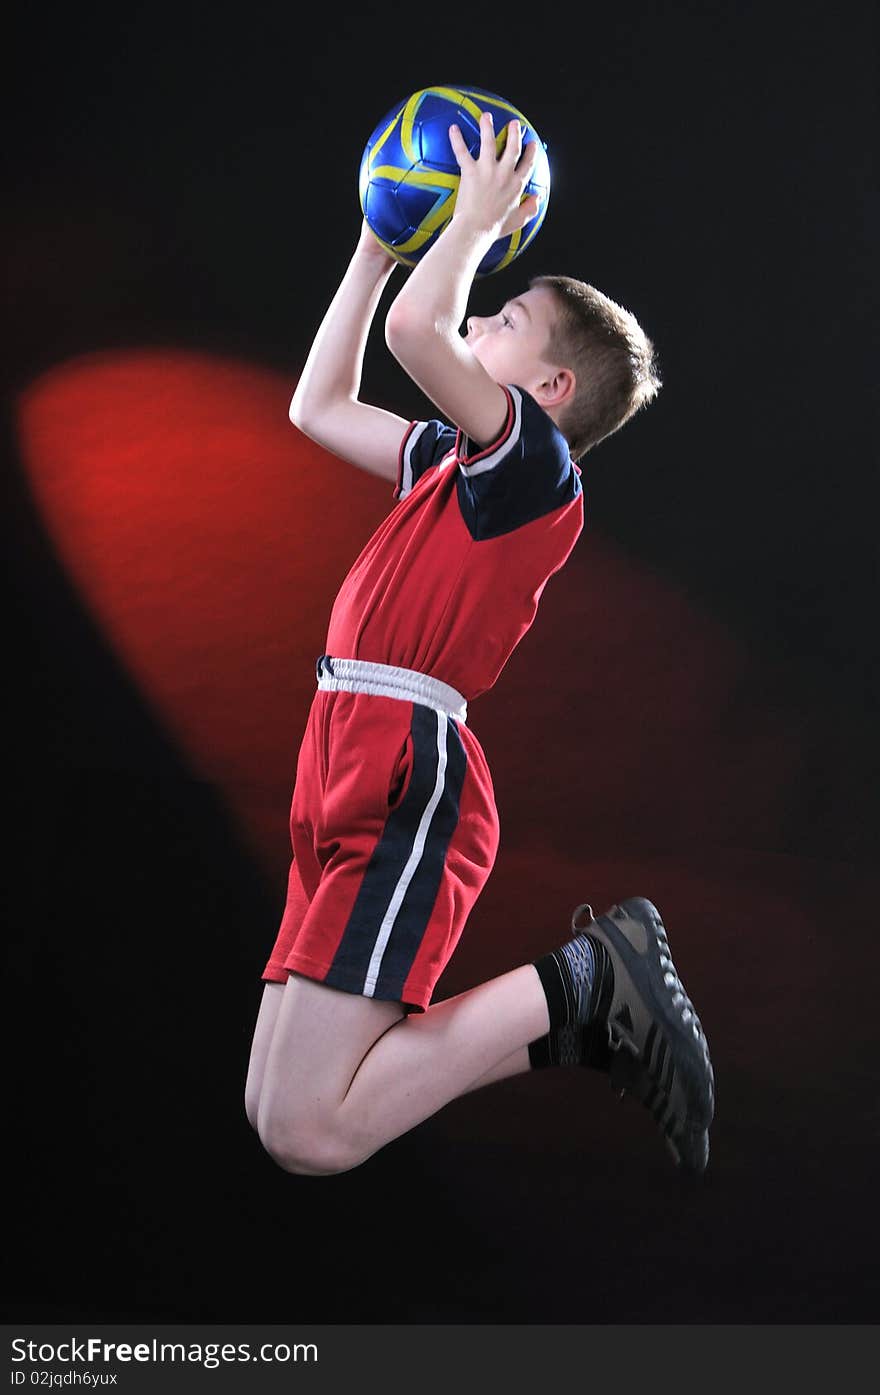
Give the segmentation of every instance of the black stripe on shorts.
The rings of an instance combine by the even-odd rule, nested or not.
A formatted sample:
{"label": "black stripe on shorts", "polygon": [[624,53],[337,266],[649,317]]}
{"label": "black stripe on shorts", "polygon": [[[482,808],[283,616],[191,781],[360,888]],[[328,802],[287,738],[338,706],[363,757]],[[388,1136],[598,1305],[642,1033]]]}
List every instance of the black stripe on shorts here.
{"label": "black stripe on shorts", "polygon": [[385,1000],[402,1000],[404,987],[437,899],[448,847],[459,818],[460,799],[468,759],[455,722],[433,709],[414,703],[412,719],[413,767],[407,792],[399,806],[391,812],[372,855],[325,983],[352,991],[357,984],[363,994]]}

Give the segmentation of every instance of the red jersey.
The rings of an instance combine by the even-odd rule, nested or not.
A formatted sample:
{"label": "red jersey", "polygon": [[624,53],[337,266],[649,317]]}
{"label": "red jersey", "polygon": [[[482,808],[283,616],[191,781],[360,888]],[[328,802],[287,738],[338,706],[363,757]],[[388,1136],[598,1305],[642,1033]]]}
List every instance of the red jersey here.
{"label": "red jersey", "polygon": [[327,654],[394,665],[437,677],[471,700],[492,687],[505,663],[533,622],[545,583],[565,563],[582,529],[584,516],[581,478],[563,435],[535,400],[520,387],[507,386],[508,414],[501,434],[492,445],[477,451],[463,433],[438,420],[410,423],[401,444],[394,507],[370,539],[342,583],[331,612],[326,643]]}

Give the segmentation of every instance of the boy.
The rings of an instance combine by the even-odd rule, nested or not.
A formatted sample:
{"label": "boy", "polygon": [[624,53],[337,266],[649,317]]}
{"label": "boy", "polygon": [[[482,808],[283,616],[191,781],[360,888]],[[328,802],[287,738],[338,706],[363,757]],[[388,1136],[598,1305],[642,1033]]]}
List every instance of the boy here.
{"label": "boy", "polygon": [[589,286],[560,277],[540,278],[494,317],[468,319],[466,339],[459,334],[474,273],[490,245],[534,216],[535,200],[521,197],[536,153],[513,120],[499,157],[490,115],[483,115],[479,154],[472,159],[456,126],[449,131],[461,174],[454,216],[410,275],[386,317],[386,344],[406,371],[449,421],[411,422],[358,400],[366,335],[394,263],[366,227],[314,343],[290,407],[293,423],[332,452],[395,482],[395,505],[353,566],[335,601],[298,765],[291,810],[292,861],[287,902],[265,979],[246,1085],[246,1112],[268,1153],[287,1171],[315,1176],[349,1170],[459,1095],[527,1069],[578,1063],[607,1073],[615,1090],[631,1090],[652,1113],[677,1164],[697,1175],[706,1167],[715,1089],[706,1038],[673,966],[662,920],[649,900],[631,897],[597,918],[586,904],[574,911],[571,939],[541,958],[431,1007],[432,990],[491,871],[498,845],[498,823],[489,768],[467,721],[467,700],[488,689],[532,621],[545,583],[564,564],[583,526],[583,495],[575,459],[626,421],[659,390],[651,345],[632,316]]}

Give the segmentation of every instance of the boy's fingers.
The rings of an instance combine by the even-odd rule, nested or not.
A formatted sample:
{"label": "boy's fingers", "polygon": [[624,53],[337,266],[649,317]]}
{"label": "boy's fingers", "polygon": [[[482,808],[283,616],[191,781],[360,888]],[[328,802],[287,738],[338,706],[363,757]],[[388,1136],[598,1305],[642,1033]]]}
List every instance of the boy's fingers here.
{"label": "boy's fingers", "polygon": [[517,172],[527,177],[534,166],[538,152],[537,141],[530,141],[523,147],[520,160],[517,165]]}
{"label": "boy's fingers", "polygon": [[508,124],[506,145],[503,153],[516,165],[522,149],[522,129],[518,120],[512,119]]}
{"label": "boy's fingers", "polygon": [[480,157],[494,161],[496,157],[494,123],[491,112],[486,111],[481,114],[480,124],[481,138]]}
{"label": "boy's fingers", "polygon": [[538,213],[540,203],[538,195],[529,195],[514,209],[505,221],[501,229],[501,236],[506,236],[523,227]]}
{"label": "boy's fingers", "polygon": [[462,167],[466,157],[469,157],[469,152],[466,144],[458,126],[454,124],[449,127],[449,136],[451,145],[459,167]]}

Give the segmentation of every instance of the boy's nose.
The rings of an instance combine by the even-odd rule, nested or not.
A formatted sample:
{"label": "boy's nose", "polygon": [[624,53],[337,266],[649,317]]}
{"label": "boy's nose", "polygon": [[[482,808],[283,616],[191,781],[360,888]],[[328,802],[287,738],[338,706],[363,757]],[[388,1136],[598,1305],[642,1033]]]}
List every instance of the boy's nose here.
{"label": "boy's nose", "polygon": [[479,317],[468,317],[466,321],[467,333],[470,336],[474,336],[478,333],[481,322]]}

